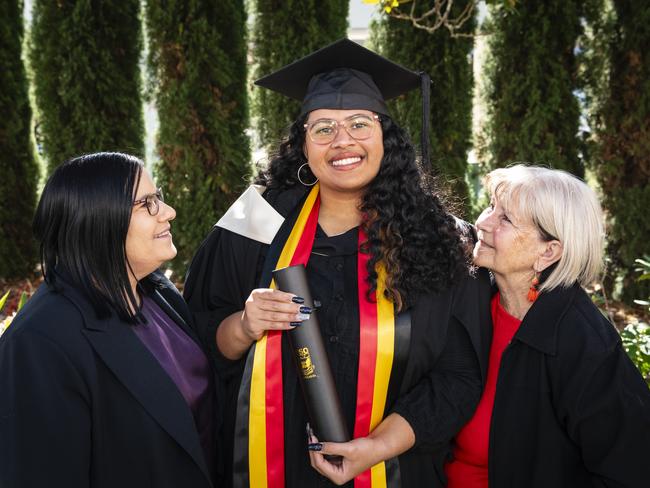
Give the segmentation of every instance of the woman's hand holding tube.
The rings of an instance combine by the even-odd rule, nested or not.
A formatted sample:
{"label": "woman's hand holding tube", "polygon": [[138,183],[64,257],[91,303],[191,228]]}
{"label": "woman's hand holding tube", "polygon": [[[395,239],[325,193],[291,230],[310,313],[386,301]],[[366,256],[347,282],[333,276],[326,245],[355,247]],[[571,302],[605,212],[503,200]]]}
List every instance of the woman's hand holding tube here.
{"label": "woman's hand holding tube", "polygon": [[[313,434],[309,436],[309,453],[312,467],[336,484],[340,485],[344,484],[378,463],[401,454],[414,445],[415,441],[415,435],[409,423],[402,416],[395,414],[390,414],[368,437],[358,438],[345,443],[319,442]],[[342,462],[338,465],[332,463],[325,459],[324,455],[335,455],[342,456]]]}
{"label": "woman's hand holding tube", "polygon": [[267,330],[289,330],[299,325],[304,320],[308,320],[311,309],[302,305],[303,299],[292,294],[272,289],[255,289],[251,293],[245,303],[244,310],[233,313],[222,321],[217,329],[216,338],[217,346],[222,354],[229,359],[239,359],[248,349],[252,343],[260,339]]}
{"label": "woman's hand holding tube", "polygon": [[272,289],[257,289],[252,291],[246,302],[244,311],[241,317],[241,327],[244,333],[252,342],[260,339],[266,330],[290,330],[304,320],[308,319],[311,309],[296,302],[296,297],[299,301],[303,299],[292,294]]}

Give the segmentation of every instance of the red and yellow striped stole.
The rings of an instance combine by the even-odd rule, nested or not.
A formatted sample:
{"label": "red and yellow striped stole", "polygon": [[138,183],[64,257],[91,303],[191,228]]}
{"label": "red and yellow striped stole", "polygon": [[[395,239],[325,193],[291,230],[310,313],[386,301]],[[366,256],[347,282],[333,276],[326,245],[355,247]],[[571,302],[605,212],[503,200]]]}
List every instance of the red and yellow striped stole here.
{"label": "red and yellow striped stole", "polygon": [[[281,331],[270,331],[254,345],[248,402],[248,485],[252,488],[283,488],[285,484],[284,469],[284,430]],[[377,292],[369,295],[377,299],[368,302],[367,263],[370,255],[358,252],[358,288],[360,323],[360,347],[356,413],[354,437],[367,436],[383,419],[393,361],[395,338],[395,321],[393,303],[384,297],[385,273],[382,267],[378,266]],[[297,264],[307,265],[315,237],[320,203],[318,183],[311,190],[283,247],[275,269]],[[357,477],[354,482],[355,488],[387,488],[386,464],[382,462]],[[366,241],[366,234],[359,229],[359,246]],[[246,486],[239,479],[235,486]]]}
{"label": "red and yellow striped stole", "polygon": [[[374,302],[368,301],[369,285],[367,281],[367,263],[370,258],[369,254],[358,252],[358,294],[360,318],[360,347],[356,412],[353,438],[365,437],[383,420],[393,362],[395,338],[395,320],[393,303],[385,297],[385,271],[382,265],[377,265],[377,290],[369,295],[374,298]],[[356,477],[354,481],[354,488],[387,487],[386,462],[381,462]],[[360,226],[359,231],[359,247],[368,239]]]}

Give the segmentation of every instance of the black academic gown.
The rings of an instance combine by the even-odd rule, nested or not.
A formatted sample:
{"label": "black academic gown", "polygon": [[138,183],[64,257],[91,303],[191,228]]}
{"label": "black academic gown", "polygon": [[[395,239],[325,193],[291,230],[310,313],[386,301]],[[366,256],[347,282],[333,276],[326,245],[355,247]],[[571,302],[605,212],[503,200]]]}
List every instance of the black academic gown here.
{"label": "black academic gown", "polygon": [[[42,284],[0,339],[0,485],[4,488],[37,488],[49,486],[71,488],[176,488],[180,487],[209,488],[213,486],[190,408],[172,380],[133,331],[131,326],[115,316],[99,320],[82,291],[59,278],[57,292],[46,284]],[[170,282],[161,273],[154,273],[141,282],[149,295],[189,337],[198,340],[191,326],[191,318],[183,299]]]}
{"label": "black academic gown", "polygon": [[[489,279],[485,273],[474,277],[466,276],[442,292],[420,297],[410,309],[411,319],[410,349],[399,397],[389,410],[399,414],[409,422],[416,435],[416,446],[399,457],[402,486],[444,486],[443,464],[450,451],[450,440],[472,414],[481,394],[482,377],[489,340]],[[244,308],[244,303],[252,290],[258,286],[268,246],[216,226],[199,249],[192,263],[185,287],[185,296],[206,341],[211,344],[217,367],[227,382],[227,399],[222,444],[232,447],[237,396],[245,360],[229,361],[220,354],[215,343],[216,328],[225,317]],[[358,374],[359,330],[357,287],[357,228],[339,236],[327,237],[319,227],[307,268],[308,278],[313,297],[319,302],[319,321],[349,430],[353,432]],[[287,487],[335,486],[310,467],[304,427],[308,420],[286,334],[283,340],[283,368],[285,444],[285,478]],[[297,196],[289,194],[276,199],[265,195],[279,212],[286,216],[297,202]],[[232,452],[224,448],[226,472],[232,464]]]}

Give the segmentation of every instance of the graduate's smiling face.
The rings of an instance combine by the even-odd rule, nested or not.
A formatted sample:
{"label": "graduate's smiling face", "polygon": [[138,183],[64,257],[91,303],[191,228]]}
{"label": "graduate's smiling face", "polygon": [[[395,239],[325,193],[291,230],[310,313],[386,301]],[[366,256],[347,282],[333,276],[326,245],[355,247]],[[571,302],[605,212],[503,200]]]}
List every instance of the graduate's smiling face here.
{"label": "graduate's smiling face", "polygon": [[330,109],[319,109],[311,112],[307,118],[304,151],[311,170],[320,182],[322,192],[351,193],[361,194],[378,173],[384,153],[382,128],[377,115],[370,111],[357,109],[348,110]]}

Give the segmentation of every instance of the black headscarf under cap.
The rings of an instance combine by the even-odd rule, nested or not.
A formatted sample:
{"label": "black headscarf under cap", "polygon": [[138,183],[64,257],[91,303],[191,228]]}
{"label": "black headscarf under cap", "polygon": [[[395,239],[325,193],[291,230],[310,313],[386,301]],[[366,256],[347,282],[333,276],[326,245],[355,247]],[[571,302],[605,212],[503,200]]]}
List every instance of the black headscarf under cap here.
{"label": "black headscarf under cap", "polygon": [[401,66],[354,42],[344,38],[312,53],[266,76],[255,81],[256,85],[267,88],[302,102],[300,116],[317,109],[363,109],[386,115],[390,115],[385,102],[418,87],[423,89],[423,113],[422,154],[423,161],[428,162],[429,78],[425,73],[417,73]]}

